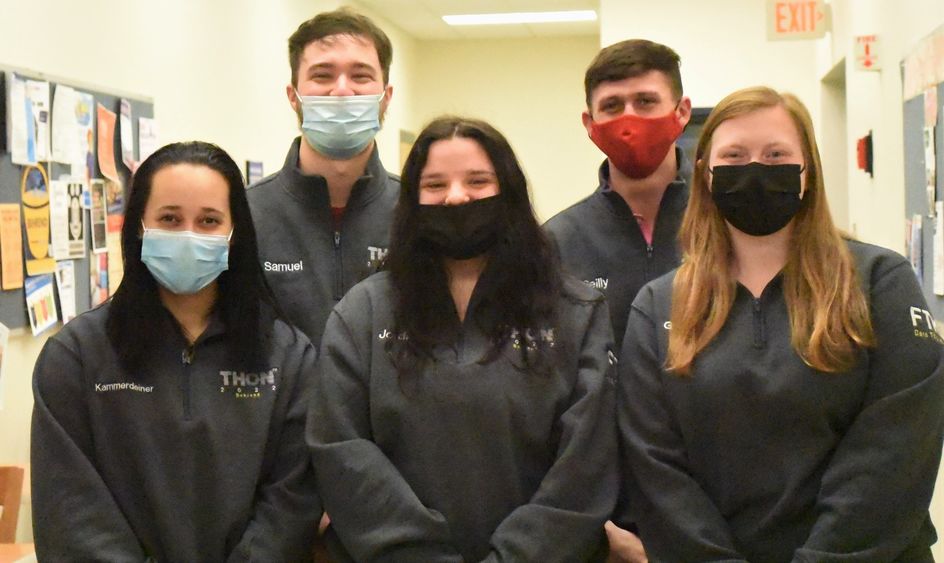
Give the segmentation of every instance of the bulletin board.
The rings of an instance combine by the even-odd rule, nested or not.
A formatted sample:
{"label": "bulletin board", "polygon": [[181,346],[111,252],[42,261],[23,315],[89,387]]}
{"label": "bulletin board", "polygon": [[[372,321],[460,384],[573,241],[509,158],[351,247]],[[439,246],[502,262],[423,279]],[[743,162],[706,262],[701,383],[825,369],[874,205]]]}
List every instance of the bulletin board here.
{"label": "bulletin board", "polygon": [[[58,85],[65,85],[93,96],[95,101],[116,114],[120,112],[121,99],[126,99],[131,103],[134,150],[136,160],[140,153],[138,145],[138,117],[154,118],[153,100],[143,96],[85,84],[80,81],[54,77],[31,70],[0,66],[0,136],[0,189],[0,203],[21,203],[21,182],[23,167],[12,162],[9,140],[6,136],[7,110],[7,91],[10,73],[26,79],[47,81],[50,85],[50,100],[54,99]],[[0,322],[10,328],[30,327],[25,300],[24,288],[0,291]],[[90,264],[91,248],[87,248],[86,257],[74,260],[75,270],[76,313],[80,314],[90,308],[91,301],[90,286]],[[120,135],[116,127],[113,146],[117,168],[125,192],[124,202],[130,187],[131,171],[123,164],[121,156]],[[70,165],[54,162],[42,162],[50,182],[70,173]],[[91,222],[87,218],[88,210],[84,210],[86,227],[85,238],[87,246],[91,245]],[[92,178],[103,178],[96,153]],[[97,149],[98,130],[95,124],[95,145]],[[59,318],[61,323],[62,316],[60,311]]]}
{"label": "bulletin board", "polygon": [[[921,215],[920,243],[910,244],[906,253],[919,252],[920,260],[912,260],[913,264],[919,263],[919,276],[925,297],[936,320],[944,320],[944,296],[934,294],[934,237],[944,237],[944,232],[935,233],[935,219],[932,215],[926,179],[926,165],[924,133],[925,129],[925,119],[924,94],[905,100],[903,111],[903,133],[905,185],[905,200],[906,224],[910,226],[915,215]],[[936,84],[938,100],[938,114],[935,127],[936,159],[935,200],[940,201],[944,199],[944,133],[940,104],[944,101],[944,84]]]}
{"label": "bulletin board", "polygon": [[[944,229],[935,227],[944,223],[944,214],[935,215],[932,202],[944,202],[944,25],[922,39],[901,62],[903,96],[903,136],[906,226],[906,253],[915,270],[932,314],[939,321],[944,318],[944,292],[944,275],[935,280],[935,243],[938,244],[938,273],[943,269]],[[929,125],[933,125],[933,135],[929,134]]]}

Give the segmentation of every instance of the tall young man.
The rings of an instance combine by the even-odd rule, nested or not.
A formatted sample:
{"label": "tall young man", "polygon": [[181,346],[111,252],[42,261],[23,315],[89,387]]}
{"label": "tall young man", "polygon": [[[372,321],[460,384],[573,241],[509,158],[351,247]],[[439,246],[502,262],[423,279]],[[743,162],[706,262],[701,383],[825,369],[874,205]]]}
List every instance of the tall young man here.
{"label": "tall young man", "polygon": [[[617,351],[621,348],[631,304],[643,285],[678,266],[680,259],[676,237],[688,198],[688,186],[680,173],[683,156],[675,144],[691,116],[691,101],[683,94],[678,55],[671,48],[650,41],[636,39],[619,42],[600,51],[585,73],[585,90],[587,109],[582,115],[583,123],[591,139],[607,157],[599,168],[599,186],[595,192],[549,220],[545,227],[558,244],[564,268],[606,294],[609,305]],[[610,545],[610,561],[637,563],[647,561],[642,544],[633,533],[608,521],[606,529]],[[621,526],[633,529],[626,500],[622,498],[615,519]]]}
{"label": "tall young man", "polygon": [[387,172],[380,161],[374,137],[380,128],[393,91],[388,79],[393,50],[387,35],[368,18],[345,8],[320,14],[301,24],[289,39],[291,82],[286,87],[287,100],[298,117],[301,134],[290,147],[282,169],[251,187],[248,194],[259,241],[259,253],[264,271],[287,316],[318,346],[327,317],[338,300],[355,284],[377,269],[386,252],[392,212],[399,192],[399,178]]}
{"label": "tall young man", "polygon": [[601,50],[585,73],[586,110],[581,117],[590,137],[607,157],[599,168],[599,186],[595,192],[549,220],[545,227],[558,243],[564,268],[606,294],[612,318],[617,351],[623,338],[630,305],[644,284],[676,267],[680,259],[675,238],[688,198],[688,187],[680,173],[682,155],[675,143],[691,116],[691,102],[682,92],[678,55],[666,46],[644,40],[626,40]]}

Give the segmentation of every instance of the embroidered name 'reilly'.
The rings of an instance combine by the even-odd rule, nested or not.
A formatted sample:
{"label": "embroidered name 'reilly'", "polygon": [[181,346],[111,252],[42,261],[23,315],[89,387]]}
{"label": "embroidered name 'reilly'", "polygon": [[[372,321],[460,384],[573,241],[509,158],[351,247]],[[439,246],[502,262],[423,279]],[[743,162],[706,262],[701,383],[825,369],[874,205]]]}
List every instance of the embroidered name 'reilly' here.
{"label": "embroidered name 'reilly'", "polygon": [[154,386],[143,386],[133,382],[120,382],[116,383],[95,383],[95,392],[129,391],[148,393],[153,392]]}

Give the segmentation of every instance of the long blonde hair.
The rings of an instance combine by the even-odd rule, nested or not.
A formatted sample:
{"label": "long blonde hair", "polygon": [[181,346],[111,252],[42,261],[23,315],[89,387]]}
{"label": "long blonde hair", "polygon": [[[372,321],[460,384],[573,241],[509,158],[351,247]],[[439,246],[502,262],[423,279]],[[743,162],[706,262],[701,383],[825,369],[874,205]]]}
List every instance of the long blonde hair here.
{"label": "long blonde hair", "polygon": [[820,157],[814,136],[812,121],[806,108],[795,96],[763,87],[752,87],[734,92],[719,102],[707,119],[697,146],[692,192],[679,234],[683,260],[674,280],[671,313],[671,323],[666,366],[676,375],[690,375],[694,359],[722,329],[732,306],[736,287],[731,268],[732,244],[725,222],[713,201],[707,184],[707,172],[712,136],[716,128],[724,121],[762,109],[779,106],[787,111],[800,134],[805,162],[806,188],[800,209],[794,219],[787,261],[783,273],[783,288],[790,321],[792,346],[807,365],[825,372],[841,372],[853,367],[857,347],[875,345],[867,300],[858,281],[852,256],[842,236],[833,223],[825,196]]}

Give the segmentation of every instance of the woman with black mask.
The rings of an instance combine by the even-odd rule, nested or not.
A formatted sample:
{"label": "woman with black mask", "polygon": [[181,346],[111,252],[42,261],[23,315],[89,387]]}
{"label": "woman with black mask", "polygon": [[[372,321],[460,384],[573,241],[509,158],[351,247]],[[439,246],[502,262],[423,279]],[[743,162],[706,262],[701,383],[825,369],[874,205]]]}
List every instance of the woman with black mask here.
{"label": "woman with black mask", "polygon": [[604,539],[603,526],[615,502],[614,355],[606,307],[598,293],[578,281],[561,278],[552,247],[535,220],[523,174],[507,141],[490,124],[470,119],[443,117],[431,122],[418,137],[405,164],[386,270],[355,287],[336,307],[327,325],[308,433],[317,476],[332,523],[329,533],[355,561],[582,561],[591,558]]}
{"label": "woman with black mask", "polygon": [[929,545],[936,539],[928,511],[941,453],[944,388],[942,347],[910,263],[894,252],[845,238],[833,225],[827,205],[820,159],[808,111],[796,97],[761,87],[737,91],[721,101],[707,118],[697,147],[693,189],[680,234],[683,258],[680,268],[643,288],[631,309],[619,372],[619,421],[632,513],[650,558],[661,561],[932,561]]}

